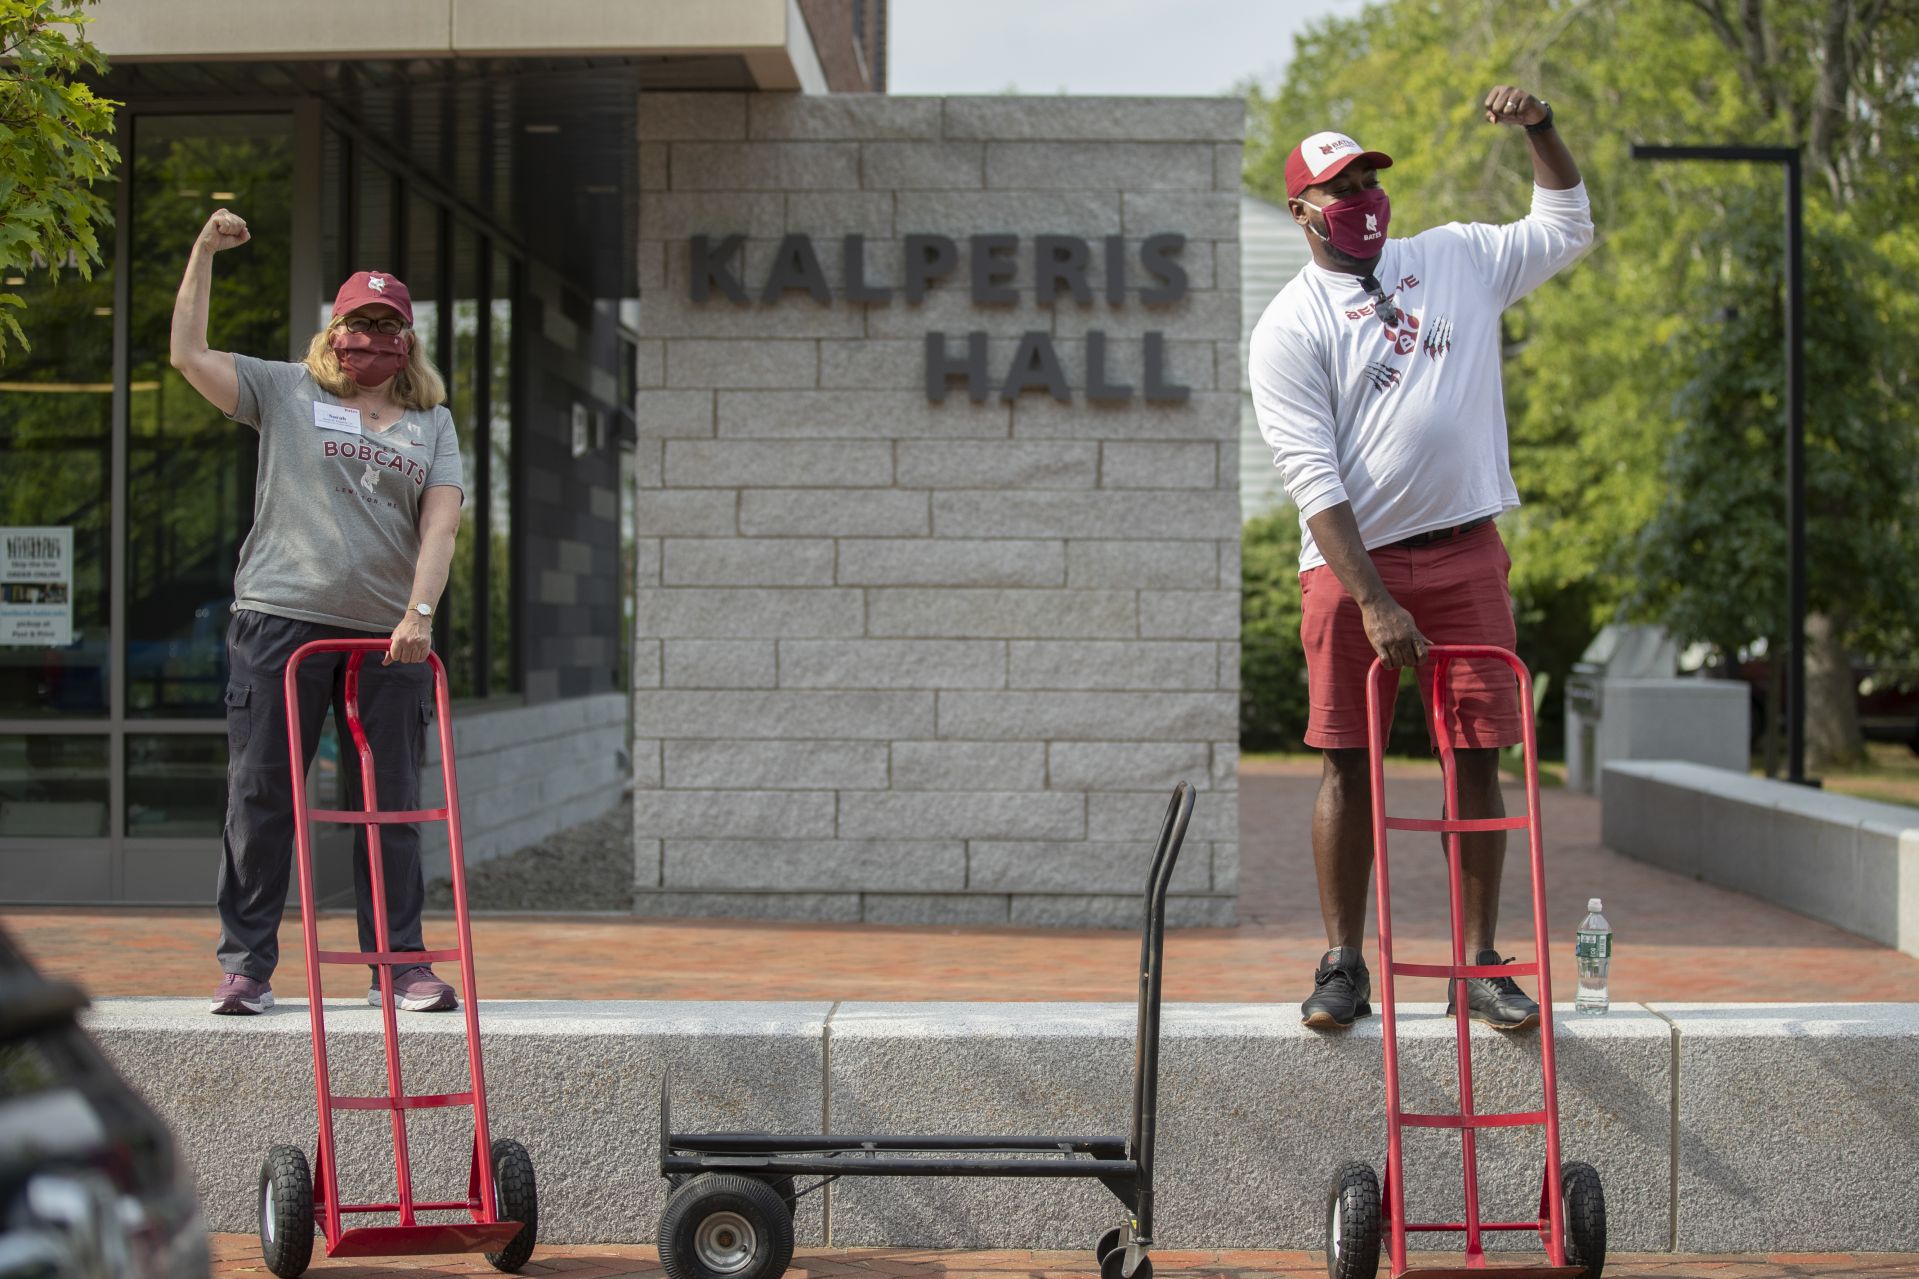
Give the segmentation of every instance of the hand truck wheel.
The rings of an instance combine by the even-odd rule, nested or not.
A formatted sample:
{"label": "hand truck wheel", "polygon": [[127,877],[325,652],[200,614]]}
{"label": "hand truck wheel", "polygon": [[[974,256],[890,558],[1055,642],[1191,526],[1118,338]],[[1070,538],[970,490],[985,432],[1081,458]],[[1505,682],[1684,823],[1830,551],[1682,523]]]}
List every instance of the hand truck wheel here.
{"label": "hand truck wheel", "polygon": [[1122,1247],[1124,1240],[1124,1227],[1114,1227],[1103,1234],[1096,1244],[1095,1251],[1096,1261],[1102,1264],[1107,1256],[1113,1251]]}
{"label": "hand truck wheel", "polygon": [[538,1230],[537,1190],[532,1160],[522,1144],[512,1139],[494,1139],[491,1148],[497,1215],[500,1220],[522,1222],[522,1229],[498,1251],[485,1253],[486,1260],[499,1271],[511,1273],[518,1271],[530,1258],[535,1246]]}
{"label": "hand truck wheel", "polygon": [[778,1191],[766,1181],[732,1174],[700,1174],[687,1181],[670,1195],[660,1222],[657,1241],[661,1265],[669,1279],[778,1279],[790,1264],[794,1245],[793,1216]]}
{"label": "hand truck wheel", "polygon": [[[791,1176],[767,1176],[754,1178],[763,1181],[777,1192],[788,1209],[789,1215],[797,1216],[797,1195],[795,1187],[795,1179]],[[669,1194],[678,1189],[697,1174],[669,1174],[666,1179],[669,1187]]]}
{"label": "hand truck wheel", "polygon": [[1332,1179],[1327,1196],[1326,1254],[1328,1279],[1373,1279],[1377,1271],[1381,1245],[1381,1198],[1378,1180],[1370,1165],[1353,1161],[1342,1165]]}
{"label": "hand truck wheel", "polygon": [[310,1263],[314,1234],[314,1194],[310,1169],[304,1152],[294,1146],[278,1145],[271,1147],[259,1171],[260,1238],[263,1258],[268,1269],[280,1279],[299,1279]]}
{"label": "hand truck wheel", "polygon": [[1122,1245],[1106,1253],[1100,1263],[1100,1271],[1101,1279],[1152,1279],[1153,1267],[1149,1256],[1141,1255],[1137,1266],[1130,1277],[1124,1276],[1124,1265],[1130,1248]]}
{"label": "hand truck wheel", "polygon": [[1562,1164],[1562,1190],[1566,1228],[1565,1254],[1568,1264],[1585,1266],[1582,1279],[1600,1279],[1605,1261],[1607,1238],[1606,1214],[1603,1190],[1599,1174],[1591,1165],[1580,1161],[1569,1161]]}

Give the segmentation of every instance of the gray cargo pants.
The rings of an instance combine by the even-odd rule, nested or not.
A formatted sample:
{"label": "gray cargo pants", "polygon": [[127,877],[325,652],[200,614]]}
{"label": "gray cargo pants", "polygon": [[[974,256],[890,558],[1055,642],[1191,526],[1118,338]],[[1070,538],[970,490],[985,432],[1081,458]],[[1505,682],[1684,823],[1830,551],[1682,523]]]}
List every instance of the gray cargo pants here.
{"label": "gray cargo pants", "polygon": [[[221,935],[216,954],[223,970],[266,982],[275,969],[279,953],[278,930],[286,903],[294,853],[294,826],[283,676],[290,656],[303,644],[316,639],[372,638],[368,633],[243,610],[232,615],[227,642],[230,672],[225,698],[229,737],[228,798],[223,857],[216,882]],[[426,662],[381,666],[379,653],[363,659],[359,691],[362,719],[374,761],[378,809],[401,810],[419,808],[419,773],[427,726],[434,714],[431,668]],[[421,920],[424,897],[418,826],[392,823],[381,827],[382,863],[390,946],[393,951],[423,951]],[[329,703],[343,732],[346,654],[322,654],[303,660],[297,679],[303,757],[309,769]],[[360,949],[376,950],[364,826],[355,828],[354,868]],[[340,761],[347,784],[346,808],[363,807],[358,764],[349,740]]]}

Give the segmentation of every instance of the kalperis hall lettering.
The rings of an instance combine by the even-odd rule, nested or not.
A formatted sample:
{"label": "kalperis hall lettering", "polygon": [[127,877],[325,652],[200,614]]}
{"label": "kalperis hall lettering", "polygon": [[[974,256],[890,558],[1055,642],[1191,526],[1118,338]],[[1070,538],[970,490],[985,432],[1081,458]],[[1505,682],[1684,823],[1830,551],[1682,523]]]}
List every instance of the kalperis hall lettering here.
{"label": "kalperis hall lettering", "polygon": [[[841,296],[845,302],[871,306],[891,304],[897,294],[908,305],[921,303],[936,288],[957,286],[963,277],[976,306],[1003,306],[1019,302],[1022,274],[1028,271],[1037,303],[1051,307],[1067,296],[1079,306],[1169,305],[1186,297],[1189,277],[1179,259],[1186,237],[1175,232],[1149,235],[1131,252],[1123,236],[1104,236],[1097,269],[1090,241],[1072,235],[1038,235],[1026,246],[1016,234],[984,234],[968,237],[964,250],[952,236],[916,233],[903,237],[903,278],[893,284],[870,279],[863,235],[843,236]],[[939,403],[959,384],[974,403],[994,396],[1009,402],[1030,391],[1070,403],[1073,393],[1050,332],[1026,331],[1004,370],[990,367],[987,334],[978,330],[961,336],[929,331],[925,337],[925,382],[928,398]],[[690,295],[695,303],[707,303],[717,295],[737,305],[776,304],[798,291],[824,307],[834,304],[834,293],[809,235],[784,235],[762,281],[747,281],[743,265],[744,234],[690,236]],[[1115,378],[1107,333],[1094,328],[1085,332],[1085,394],[1090,401],[1115,402],[1138,398],[1157,404],[1185,403],[1192,389],[1167,379],[1165,334],[1155,330],[1144,333],[1142,378],[1139,387]]]}

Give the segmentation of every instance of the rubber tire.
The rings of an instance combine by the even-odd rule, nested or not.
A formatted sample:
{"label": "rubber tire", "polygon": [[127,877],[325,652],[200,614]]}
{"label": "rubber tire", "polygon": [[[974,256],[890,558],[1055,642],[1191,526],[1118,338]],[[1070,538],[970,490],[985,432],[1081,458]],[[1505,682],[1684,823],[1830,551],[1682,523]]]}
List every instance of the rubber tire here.
{"label": "rubber tire", "polygon": [[[1125,1247],[1119,1247],[1106,1254],[1100,1264],[1101,1279],[1124,1279],[1122,1272],[1127,1251]],[[1141,1260],[1131,1279],[1152,1279],[1153,1268],[1150,1256],[1144,1256]]]}
{"label": "rubber tire", "polygon": [[[793,1217],[777,1190],[765,1180],[733,1174],[701,1174],[685,1182],[669,1197],[658,1227],[657,1244],[661,1266],[669,1279],[776,1279],[786,1271],[792,1259],[794,1244]],[[746,1219],[755,1234],[755,1251],[746,1265],[737,1270],[723,1272],[708,1268],[700,1259],[694,1241],[702,1221],[716,1211],[730,1211]]]}
{"label": "rubber tire", "polygon": [[[1353,1161],[1342,1165],[1331,1180],[1327,1194],[1325,1251],[1329,1279],[1372,1279],[1377,1273],[1381,1248],[1381,1195],[1377,1176],[1368,1164]],[[1337,1208],[1340,1236],[1335,1250],[1334,1224]]]}
{"label": "rubber tire", "polygon": [[522,1229],[498,1251],[485,1253],[486,1260],[496,1269],[508,1273],[518,1272],[530,1258],[537,1242],[538,1228],[537,1187],[533,1165],[528,1153],[520,1142],[510,1139],[494,1139],[491,1144],[492,1167],[498,1219],[522,1222]]}
{"label": "rubber tire", "polygon": [[1095,1256],[1098,1263],[1103,1263],[1107,1255],[1116,1249],[1120,1248],[1123,1242],[1124,1232],[1123,1227],[1114,1227],[1101,1236],[1095,1247]]}
{"label": "rubber tire", "polygon": [[[770,1186],[779,1194],[786,1205],[790,1215],[797,1216],[797,1196],[795,1190],[795,1179],[789,1175],[782,1176],[756,1177]],[[670,1194],[693,1178],[694,1174],[670,1174],[667,1178]]]}
{"label": "rubber tire", "polygon": [[[260,1233],[262,1256],[268,1269],[280,1279],[297,1279],[309,1268],[314,1236],[314,1194],[310,1169],[304,1152],[294,1146],[278,1145],[271,1147],[260,1169],[257,1198],[261,1211]],[[269,1186],[271,1190],[272,1234],[268,1233]]]}
{"label": "rubber tire", "polygon": [[1591,1165],[1578,1161],[1562,1162],[1562,1190],[1566,1228],[1566,1259],[1568,1264],[1585,1266],[1582,1279],[1600,1279],[1606,1259],[1607,1229],[1604,1195],[1599,1174]]}

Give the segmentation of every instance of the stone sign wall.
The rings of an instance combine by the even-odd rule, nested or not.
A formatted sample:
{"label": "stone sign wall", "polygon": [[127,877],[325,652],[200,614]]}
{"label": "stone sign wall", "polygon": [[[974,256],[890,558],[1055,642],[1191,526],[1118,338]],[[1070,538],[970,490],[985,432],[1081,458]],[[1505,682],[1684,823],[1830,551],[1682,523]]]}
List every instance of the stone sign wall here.
{"label": "stone sign wall", "polygon": [[1239,188],[1242,104],[1216,99],[918,98],[652,93],[641,98],[641,260],[635,829],[638,908],[643,914],[1129,926],[1137,921],[1151,843],[1171,784],[1187,779],[1203,791],[1173,888],[1172,923],[1231,923],[1237,874]]}

